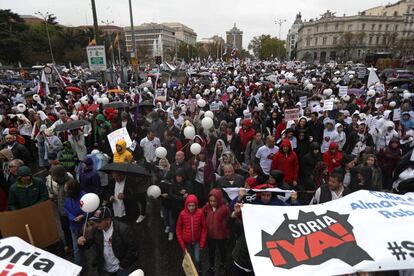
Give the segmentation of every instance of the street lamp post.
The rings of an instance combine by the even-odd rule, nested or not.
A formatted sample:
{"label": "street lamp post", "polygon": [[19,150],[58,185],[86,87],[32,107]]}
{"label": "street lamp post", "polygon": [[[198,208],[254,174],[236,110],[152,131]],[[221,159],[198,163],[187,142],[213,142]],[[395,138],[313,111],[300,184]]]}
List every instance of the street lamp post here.
{"label": "street lamp post", "polygon": [[275,24],[278,24],[279,26],[279,40],[281,40],[281,28],[282,24],[286,22],[286,20],[284,19],[277,19],[279,20],[275,20]]}
{"label": "street lamp post", "polygon": [[[131,56],[132,57],[136,59],[137,59],[136,41],[135,40],[134,25],[133,20],[132,5],[131,0],[129,0],[129,8],[130,16],[131,34],[132,44],[133,50]],[[137,70],[136,75],[136,84],[138,84],[139,74],[139,70]]]}
{"label": "street lamp post", "polygon": [[50,53],[53,65],[54,64],[55,64],[51,42],[50,36],[48,28],[48,20],[52,14],[48,13],[50,12],[43,13],[39,12],[36,12],[34,13],[40,16],[44,19],[46,30],[48,41]]}

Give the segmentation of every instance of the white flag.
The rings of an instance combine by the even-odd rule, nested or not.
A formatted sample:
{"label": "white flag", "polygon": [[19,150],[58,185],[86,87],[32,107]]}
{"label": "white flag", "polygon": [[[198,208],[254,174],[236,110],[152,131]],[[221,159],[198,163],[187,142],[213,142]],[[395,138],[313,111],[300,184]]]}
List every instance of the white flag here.
{"label": "white flag", "polygon": [[372,85],[376,84],[377,82],[381,82],[380,81],[373,67],[371,67],[368,79],[367,86],[368,88]]}

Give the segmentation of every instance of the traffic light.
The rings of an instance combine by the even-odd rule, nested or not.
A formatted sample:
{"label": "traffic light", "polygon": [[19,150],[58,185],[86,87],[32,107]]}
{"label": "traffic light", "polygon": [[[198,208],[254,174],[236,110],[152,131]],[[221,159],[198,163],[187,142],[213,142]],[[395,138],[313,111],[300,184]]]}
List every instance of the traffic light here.
{"label": "traffic light", "polygon": [[160,56],[155,56],[155,62],[158,66],[159,65],[162,63],[162,57]]}

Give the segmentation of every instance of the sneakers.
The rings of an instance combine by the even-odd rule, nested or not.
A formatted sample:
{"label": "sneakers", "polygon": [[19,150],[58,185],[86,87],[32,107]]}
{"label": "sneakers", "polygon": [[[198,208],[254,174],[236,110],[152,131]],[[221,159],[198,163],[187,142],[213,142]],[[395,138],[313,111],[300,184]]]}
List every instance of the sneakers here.
{"label": "sneakers", "polygon": [[136,221],[136,223],[141,223],[145,218],[145,216],[141,215],[140,215]]}
{"label": "sneakers", "polygon": [[172,241],[174,236],[174,233],[170,232],[168,236],[168,241]]}
{"label": "sneakers", "polygon": [[170,229],[170,227],[168,226],[166,226],[165,231],[165,233],[169,233]]}

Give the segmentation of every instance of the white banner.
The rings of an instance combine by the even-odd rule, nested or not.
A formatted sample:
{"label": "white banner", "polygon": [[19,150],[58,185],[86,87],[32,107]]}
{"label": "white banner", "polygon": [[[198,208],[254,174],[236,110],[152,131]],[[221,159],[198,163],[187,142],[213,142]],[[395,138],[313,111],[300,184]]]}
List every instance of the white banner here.
{"label": "white banner", "polygon": [[0,275],[25,275],[30,276],[34,275],[39,276],[47,276],[45,275],[54,276],[58,275],[61,276],[75,276],[79,274],[82,268],[74,264],[48,252],[38,248],[16,237],[11,237],[0,240]]}
{"label": "white banner", "polygon": [[255,189],[249,189],[234,187],[236,188],[222,188],[227,195],[230,200],[234,200],[237,197],[240,190],[246,190],[246,198],[245,202],[251,202],[255,200],[256,198],[256,193],[265,191],[280,194],[276,196],[281,200],[285,202],[286,201],[290,198],[292,193],[296,191],[292,190],[285,190],[278,188]]}
{"label": "white banner", "polygon": [[116,151],[116,143],[121,140],[125,140],[127,149],[128,148],[130,148],[132,144],[132,141],[126,128],[125,127],[116,130],[107,135],[111,148],[112,152],[115,153]]}
{"label": "white banner", "polygon": [[269,206],[245,204],[242,209],[243,224],[250,256],[256,276],[279,275],[333,275],[353,273],[359,271],[376,271],[414,269],[414,196],[394,194],[361,190],[340,199],[317,205],[303,206]]}

